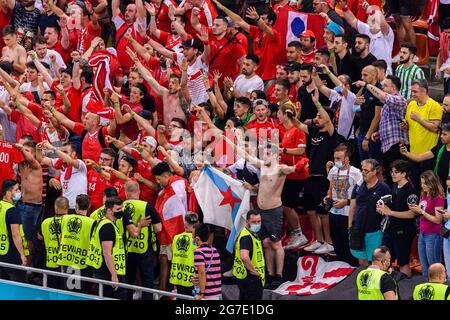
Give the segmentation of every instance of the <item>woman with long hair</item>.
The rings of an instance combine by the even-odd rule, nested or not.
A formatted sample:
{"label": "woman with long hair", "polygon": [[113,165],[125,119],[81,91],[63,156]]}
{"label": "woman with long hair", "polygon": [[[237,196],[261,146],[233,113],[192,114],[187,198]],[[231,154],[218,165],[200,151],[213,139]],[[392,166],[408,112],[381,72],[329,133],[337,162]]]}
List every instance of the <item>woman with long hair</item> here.
{"label": "woman with long hair", "polygon": [[418,248],[422,271],[422,276],[427,276],[429,266],[435,263],[439,263],[441,259],[442,242],[442,238],[440,235],[440,230],[442,222],[442,214],[437,210],[443,210],[444,206],[444,192],[438,176],[433,171],[429,170],[424,172],[420,176],[420,180],[422,191],[419,205],[410,205],[409,208],[415,213],[420,215],[420,231],[418,243]]}

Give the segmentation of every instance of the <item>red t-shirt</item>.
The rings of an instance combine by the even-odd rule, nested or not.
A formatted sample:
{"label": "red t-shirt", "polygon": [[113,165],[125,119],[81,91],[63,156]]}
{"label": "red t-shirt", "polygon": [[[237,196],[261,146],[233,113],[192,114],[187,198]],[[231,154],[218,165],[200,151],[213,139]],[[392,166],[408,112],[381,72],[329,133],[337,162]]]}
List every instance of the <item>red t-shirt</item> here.
{"label": "red t-shirt", "polygon": [[301,58],[304,62],[305,63],[310,64],[314,64],[316,52],[316,50],[313,50],[311,53],[307,54],[305,54],[301,53]]}
{"label": "red t-shirt", "polygon": [[91,210],[95,210],[103,205],[103,193],[106,188],[111,186],[110,185],[109,181],[105,178],[99,173],[93,169],[90,169],[87,174],[88,184],[88,194],[91,200]]}
{"label": "red t-shirt", "polygon": [[218,53],[212,65],[209,66],[209,72],[212,77],[214,70],[219,70],[223,77],[219,79],[219,84],[220,88],[223,88],[223,80],[225,77],[229,77],[234,80],[240,72],[237,60],[246,55],[246,52],[240,43],[235,39],[230,43],[223,47],[228,41],[227,37],[218,40],[216,36],[212,33],[211,29],[208,30],[209,36],[209,43],[211,48],[210,61]]}
{"label": "red t-shirt", "polygon": [[[77,91],[73,86],[70,86],[68,90],[65,91],[68,98],[71,103],[71,106],[67,116],[69,119],[75,122],[81,122],[81,112],[82,114],[81,106],[82,98],[81,100],[82,92],[81,86]],[[62,112],[63,103],[63,99],[55,87],[59,84],[55,81],[54,81],[50,89],[56,93],[55,107],[58,111]]]}
{"label": "red t-shirt", "polygon": [[238,32],[235,36],[237,40],[242,46],[246,53],[247,55],[248,53],[248,41],[247,37],[243,34],[244,33]]}
{"label": "red t-shirt", "polygon": [[160,30],[168,32],[171,30],[171,21],[168,15],[169,10],[169,6],[172,6],[176,8],[179,6],[174,1],[170,0],[163,0],[161,3],[161,8],[159,8],[155,6],[156,12],[157,28]]}
{"label": "red t-shirt", "polygon": [[[131,34],[133,38],[137,42],[142,45],[144,44],[144,40],[136,29],[135,26],[138,22],[132,23],[134,24],[129,25],[125,22],[124,17],[122,13],[121,13],[113,19],[113,21],[120,20],[121,23],[116,23],[115,24],[117,29],[115,39],[118,60],[123,69],[123,73],[129,73],[130,67],[134,65],[134,63],[126,52],[126,48],[128,47],[135,52],[131,44],[125,39],[124,34],[129,29],[131,30]],[[121,26],[117,28],[117,27],[118,24]],[[119,42],[117,45],[117,40]]]}
{"label": "red t-shirt", "polygon": [[54,50],[58,52],[61,56],[64,62],[68,63],[67,62],[70,56],[70,51],[63,48],[61,42],[60,38],[53,47],[48,46],[48,49]]}
{"label": "red t-shirt", "polygon": [[280,50],[281,46],[281,36],[277,30],[273,29],[273,36],[269,37],[268,35],[263,33],[258,27],[254,26],[250,26],[250,30],[249,34],[253,39],[253,43],[254,53],[260,58],[260,63],[257,70],[257,74],[265,81],[275,79],[276,65],[279,64],[279,60],[280,54],[278,54]]}
{"label": "red t-shirt", "polygon": [[[151,165],[147,161],[143,160],[140,154],[136,150],[132,149],[131,156],[137,160],[138,162],[137,172],[144,178],[156,184],[156,180],[154,176],[151,171]],[[157,195],[156,191],[150,188],[144,184],[139,182],[140,190],[141,191],[140,195],[140,199],[144,201],[151,202],[149,203],[155,204]]]}
{"label": "red t-shirt", "polygon": [[[111,173],[111,176],[109,181],[110,185],[112,185],[117,190],[119,199],[123,201],[127,200],[126,199],[126,196],[124,188],[125,183],[127,183],[124,180],[118,179],[115,175]],[[130,178],[130,180],[134,181],[138,181],[134,178]]]}
{"label": "red t-shirt", "polygon": [[[202,8],[200,8],[200,13],[199,20],[200,24],[204,26],[211,27],[215,18],[217,17],[217,12],[214,6],[210,0],[205,0],[204,4]],[[186,33],[191,34],[197,40],[199,40],[197,36],[197,32],[192,26],[191,22],[192,8],[191,10],[186,11],[185,15],[186,19],[186,23],[185,27]],[[184,8],[184,2],[179,6]]]}
{"label": "red t-shirt", "polygon": [[15,179],[15,176],[13,168],[13,164],[23,162],[24,160],[23,154],[12,144],[8,142],[4,141],[0,141],[0,185],[4,180],[9,179]]}
{"label": "red t-shirt", "polygon": [[[38,130],[28,118],[26,118],[23,114],[16,110],[12,110],[10,116],[10,121],[16,123],[16,134],[17,140],[24,135],[28,134],[32,136],[35,141],[40,141],[40,135]],[[42,115],[42,110],[41,106],[34,103],[30,102],[28,106],[30,110],[38,119],[42,119],[43,113]]]}
{"label": "red t-shirt", "polygon": [[[130,140],[135,140],[139,132],[139,131],[136,120],[132,119],[131,120],[124,124],[120,125],[120,131],[127,136]],[[121,105],[126,104],[128,104],[132,110],[136,113],[138,113],[144,109],[140,103],[134,103],[124,98],[123,97],[120,101]],[[126,114],[123,108],[124,107],[121,107],[122,115]]]}
{"label": "red t-shirt", "polygon": [[[99,141],[98,136],[98,131],[95,131],[92,135],[88,132],[86,133],[82,142],[82,159],[90,159],[98,163],[100,156],[101,151],[103,148]],[[83,124],[79,123],[75,123],[75,125],[72,131],[76,134],[81,136],[83,132],[84,128]],[[104,137],[108,134],[108,130],[106,126],[101,128]],[[105,140],[105,143],[108,147],[108,144]]]}
{"label": "red t-shirt", "polygon": [[[273,139],[272,134],[275,130],[278,130],[280,139],[284,134],[286,130],[285,130],[284,126],[280,125],[280,123],[271,118],[267,118],[265,122],[261,123],[257,121],[256,120],[248,123],[246,127],[248,132],[253,135],[255,136],[255,134],[258,140],[262,135],[261,139],[269,139],[274,142],[276,142],[271,139]],[[264,133],[264,130],[266,130],[266,133]]]}
{"label": "red t-shirt", "polygon": [[[275,83],[272,83],[267,90],[267,93],[268,101],[274,103],[278,103],[278,100],[275,95]],[[289,93],[289,99],[292,101],[294,101],[296,94],[296,90],[295,85],[291,85]]]}
{"label": "red t-shirt", "polygon": [[[183,47],[183,42],[184,42],[181,36],[170,33],[163,31],[162,30],[160,36],[159,41],[168,49],[177,52],[182,53]],[[188,40],[192,38],[192,36],[188,34],[187,36]]]}
{"label": "red t-shirt", "polygon": [[[305,133],[296,127],[293,127],[286,131],[281,141],[280,148],[306,148],[306,138]],[[304,157],[304,155],[298,156],[289,154],[281,153],[280,156],[282,162],[288,165],[293,166]],[[298,174],[295,172],[287,176],[287,179],[301,179]]]}

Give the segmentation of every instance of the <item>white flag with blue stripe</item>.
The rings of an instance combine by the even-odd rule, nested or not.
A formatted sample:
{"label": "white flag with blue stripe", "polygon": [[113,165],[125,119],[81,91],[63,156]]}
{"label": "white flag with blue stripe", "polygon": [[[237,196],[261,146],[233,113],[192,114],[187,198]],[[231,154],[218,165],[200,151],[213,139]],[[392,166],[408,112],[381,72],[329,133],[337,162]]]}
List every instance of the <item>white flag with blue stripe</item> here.
{"label": "white flag with blue stripe", "polygon": [[204,216],[204,222],[226,228],[231,231],[226,248],[232,254],[234,246],[234,241],[245,226],[246,222],[246,215],[250,208],[250,191],[244,188],[241,182],[208,165],[204,168],[194,188],[195,195]]}

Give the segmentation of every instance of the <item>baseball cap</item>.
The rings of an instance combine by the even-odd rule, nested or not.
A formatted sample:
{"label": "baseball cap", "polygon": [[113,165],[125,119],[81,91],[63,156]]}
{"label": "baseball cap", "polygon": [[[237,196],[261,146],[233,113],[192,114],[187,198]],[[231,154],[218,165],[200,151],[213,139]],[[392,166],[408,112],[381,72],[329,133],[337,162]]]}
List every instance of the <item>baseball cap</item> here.
{"label": "baseball cap", "polygon": [[228,16],[226,17],[227,23],[227,27],[228,27],[230,28],[235,26],[235,24],[233,20]]}
{"label": "baseball cap", "polygon": [[143,118],[147,120],[151,120],[153,119],[153,115],[152,115],[151,111],[147,110],[142,110],[137,114]]}
{"label": "baseball cap", "polygon": [[142,141],[148,144],[154,148],[152,149],[156,149],[157,145],[157,141],[152,137],[151,136],[147,136],[143,138]]}
{"label": "baseball cap", "polygon": [[129,155],[125,155],[127,156],[122,157],[122,161],[123,160],[127,162],[134,168],[137,166],[137,162],[135,158]]}
{"label": "baseball cap", "polygon": [[316,37],[313,31],[309,30],[305,30],[304,32],[300,34],[300,37],[311,37],[315,39]]}
{"label": "baseball cap", "polygon": [[263,105],[267,107],[268,107],[269,104],[267,100],[263,99],[257,99],[255,100],[254,100],[252,104],[253,104],[253,107],[255,107],[259,105]]}
{"label": "baseball cap", "polygon": [[335,22],[330,22],[329,24],[324,27],[331,31],[335,36],[340,35],[344,33],[343,29]]}

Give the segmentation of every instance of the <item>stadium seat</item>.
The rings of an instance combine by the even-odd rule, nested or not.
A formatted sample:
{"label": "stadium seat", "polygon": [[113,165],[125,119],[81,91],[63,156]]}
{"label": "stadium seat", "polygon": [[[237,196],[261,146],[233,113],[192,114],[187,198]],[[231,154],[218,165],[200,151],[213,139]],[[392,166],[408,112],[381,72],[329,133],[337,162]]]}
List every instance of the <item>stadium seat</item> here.
{"label": "stadium seat", "polygon": [[429,56],[428,43],[428,39],[427,35],[423,34],[416,33],[416,38],[417,56],[418,60],[416,64],[421,67],[425,66],[428,68],[429,72],[429,76],[431,77],[431,68]]}

